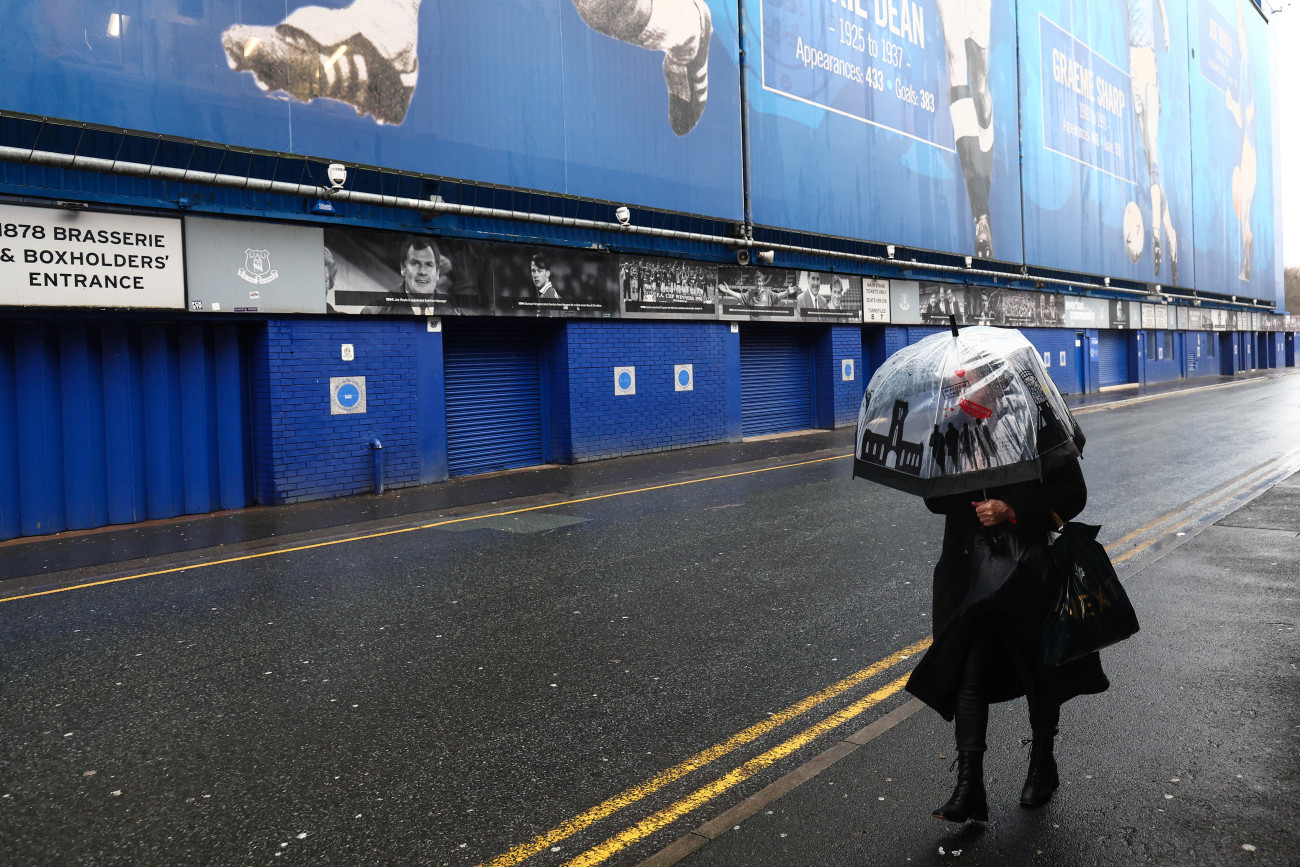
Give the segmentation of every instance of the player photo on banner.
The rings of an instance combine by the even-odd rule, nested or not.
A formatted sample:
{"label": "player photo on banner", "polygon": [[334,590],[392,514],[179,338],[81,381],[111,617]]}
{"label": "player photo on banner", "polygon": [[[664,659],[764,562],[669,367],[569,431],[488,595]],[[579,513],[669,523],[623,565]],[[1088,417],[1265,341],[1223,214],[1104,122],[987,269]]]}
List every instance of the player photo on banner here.
{"label": "player photo on banner", "polygon": [[760,86],[748,88],[753,219],[760,223],[904,244],[985,258],[1019,262],[1022,250],[1015,22],[1016,0],[890,0],[799,3],[743,0],[744,19],[754,23],[753,55]]}
{"label": "player photo on banner", "polygon": [[492,270],[497,314],[506,316],[577,317],[611,318],[619,314],[618,258],[614,256],[571,249],[498,244],[492,246]]}
{"label": "player photo on banner", "polygon": [[[1269,56],[1270,31],[1277,26],[1266,22],[1250,0],[1194,0],[1187,4],[1188,30],[1195,48],[1191,78],[1195,219],[1194,239],[1197,285],[1209,290],[1270,300],[1286,306],[1282,266],[1275,244],[1274,197],[1278,184],[1274,120],[1274,103],[1295,104],[1289,81],[1275,83]],[[1275,98],[1274,87],[1281,89],[1281,96]]]}
{"label": "player photo on banner", "polygon": [[718,270],[718,293],[720,300],[722,318],[729,319],[794,321],[796,314],[796,299],[799,293],[797,282],[798,272],[775,268],[744,266],[720,266]]}
{"label": "player photo on banner", "polygon": [[692,316],[717,317],[717,301],[718,266],[714,264],[671,259],[624,255],[619,258],[619,286],[621,309],[625,315],[655,317],[688,317]]}
{"label": "player photo on banner", "polygon": [[1108,303],[1109,309],[1109,327],[1113,329],[1128,329],[1133,327],[1129,301],[1120,299],[1110,299]]}
{"label": "player photo on banner", "polygon": [[1060,327],[1064,325],[1064,308],[1061,296],[1053,293],[1014,290],[947,283],[922,282],[918,284],[922,325],[949,325],[951,316],[955,316],[958,326],[977,325],[1020,327]]}
{"label": "player photo on banner", "polygon": [[1194,285],[1192,241],[1192,143],[1189,121],[1189,4],[1167,0],[1022,0],[1017,4],[1022,118],[1025,260],[1028,264],[1182,286]]}
{"label": "player photo on banner", "polygon": [[714,0],[562,0],[502,3],[423,0],[242,0],[54,0],[0,3],[0,24],[7,35],[5,110],[271,151],[324,155],[351,164],[370,165],[726,218],[744,214],[740,172],[732,170],[740,153],[739,35],[735,4]]}
{"label": "player photo on banner", "polygon": [[407,315],[492,315],[490,273],[483,259],[492,245],[423,235],[327,228],[324,233],[325,296],[328,313]]}
{"label": "player photo on banner", "polygon": [[807,321],[836,322],[862,322],[862,281],[860,277],[825,273],[813,271],[797,271],[796,284],[799,290],[795,300],[798,318]]}

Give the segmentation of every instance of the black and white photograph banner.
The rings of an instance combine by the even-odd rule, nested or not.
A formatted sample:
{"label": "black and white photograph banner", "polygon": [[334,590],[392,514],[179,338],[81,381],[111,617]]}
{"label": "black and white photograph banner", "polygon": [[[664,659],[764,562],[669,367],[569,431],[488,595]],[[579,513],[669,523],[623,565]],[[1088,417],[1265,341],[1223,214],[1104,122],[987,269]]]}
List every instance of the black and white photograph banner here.
{"label": "black and white photograph banner", "polygon": [[622,313],[627,316],[667,318],[696,317],[717,318],[718,264],[631,255],[622,255],[619,259],[619,290]]}
{"label": "black and white photograph banner", "polygon": [[356,314],[421,315],[492,315],[491,274],[484,259],[491,245],[418,234],[403,234],[331,228],[324,232],[325,294],[328,312]]}
{"label": "black and white photograph banner", "polygon": [[796,317],[797,277],[799,272],[776,268],[745,266],[725,266],[720,266],[718,290],[723,319],[794,321]]}
{"label": "black and white photograph banner", "polygon": [[566,248],[496,244],[491,250],[496,313],[503,316],[574,317],[614,318],[619,312],[618,261],[616,256]]}
{"label": "black and white photograph banner", "polygon": [[948,325],[950,316],[955,316],[958,325],[982,325],[1016,327],[1062,327],[1065,323],[1063,297],[1053,293],[1014,290],[949,283],[919,282],[919,299],[922,325]]}
{"label": "black and white photograph banner", "polygon": [[842,322],[861,323],[863,316],[863,302],[862,278],[858,277],[810,271],[797,271],[795,304],[798,317],[804,321],[833,323]]}

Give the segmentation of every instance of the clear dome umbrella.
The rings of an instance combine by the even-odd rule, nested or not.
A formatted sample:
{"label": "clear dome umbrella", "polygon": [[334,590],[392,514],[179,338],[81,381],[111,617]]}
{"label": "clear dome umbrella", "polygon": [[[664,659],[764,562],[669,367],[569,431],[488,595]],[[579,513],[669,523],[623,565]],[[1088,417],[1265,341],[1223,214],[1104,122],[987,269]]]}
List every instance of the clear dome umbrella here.
{"label": "clear dome umbrella", "polygon": [[925,497],[967,492],[1039,478],[1044,471],[1082,454],[1085,438],[1031,343],[1018,330],[980,326],[958,329],[954,323],[950,332],[932,335],[893,354],[873,375],[860,407],[853,475]]}

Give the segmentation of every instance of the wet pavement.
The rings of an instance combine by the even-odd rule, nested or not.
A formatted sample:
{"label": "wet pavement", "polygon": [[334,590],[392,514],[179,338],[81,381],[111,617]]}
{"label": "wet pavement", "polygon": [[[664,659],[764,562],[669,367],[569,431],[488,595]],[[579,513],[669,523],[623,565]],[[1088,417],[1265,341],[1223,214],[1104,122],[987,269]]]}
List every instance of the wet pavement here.
{"label": "wet pavement", "polygon": [[646,864],[692,867],[754,867],[758,865],[1048,864],[1055,865],[1292,865],[1300,863],[1300,837],[1294,824],[1300,812],[1300,641],[1300,477],[1293,476],[1124,580],[1143,627],[1136,637],[1102,652],[1112,688],[1100,696],[1079,698],[1064,707],[1057,750],[1062,786],[1046,807],[1029,811],[1017,803],[1029,752],[1020,740],[1030,735],[1023,701],[993,707],[986,765],[991,822],[954,825],[927,815],[947,799],[953,783],[951,726],[916,701],[899,707],[906,715],[898,723],[774,801],[737,808],[723,821],[698,829]]}

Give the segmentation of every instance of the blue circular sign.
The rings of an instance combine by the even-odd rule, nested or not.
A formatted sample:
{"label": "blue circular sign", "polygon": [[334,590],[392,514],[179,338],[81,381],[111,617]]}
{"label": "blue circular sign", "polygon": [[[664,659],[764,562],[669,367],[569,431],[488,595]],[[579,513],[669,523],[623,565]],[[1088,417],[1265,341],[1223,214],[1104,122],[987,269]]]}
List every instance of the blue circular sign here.
{"label": "blue circular sign", "polygon": [[626,371],[624,371],[619,374],[618,381],[619,387],[625,390],[630,388],[632,384],[632,376]]}
{"label": "blue circular sign", "polygon": [[341,386],[337,392],[337,400],[339,404],[345,408],[351,408],[357,405],[360,399],[360,391],[356,385],[351,383],[348,383]]}
{"label": "blue circular sign", "polygon": [[685,386],[689,384],[691,378],[690,373],[684,369],[678,373],[678,381],[680,385]]}

